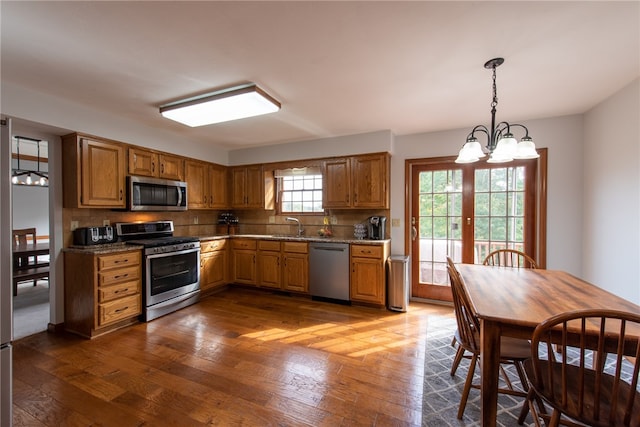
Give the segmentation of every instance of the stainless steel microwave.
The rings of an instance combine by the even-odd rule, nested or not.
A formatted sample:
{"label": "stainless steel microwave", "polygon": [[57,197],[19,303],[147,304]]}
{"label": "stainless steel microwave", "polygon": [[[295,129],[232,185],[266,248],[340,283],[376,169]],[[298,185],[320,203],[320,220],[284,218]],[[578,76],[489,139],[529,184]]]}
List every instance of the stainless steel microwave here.
{"label": "stainless steel microwave", "polygon": [[182,211],[187,210],[187,183],[179,181],[135,176],[127,176],[128,206],[129,210],[134,211]]}

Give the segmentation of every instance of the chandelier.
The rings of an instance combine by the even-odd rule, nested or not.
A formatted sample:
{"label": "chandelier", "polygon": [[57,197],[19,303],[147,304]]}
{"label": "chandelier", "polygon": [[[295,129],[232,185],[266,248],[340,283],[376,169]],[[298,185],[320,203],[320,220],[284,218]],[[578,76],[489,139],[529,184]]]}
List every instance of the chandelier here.
{"label": "chandelier", "polygon": [[[496,79],[496,68],[504,62],[504,58],[495,58],[485,62],[484,67],[492,70],[493,90],[493,98],[491,104],[491,128],[481,125],[475,126],[467,137],[466,141],[459,153],[455,163],[473,163],[486,156],[475,133],[484,133],[488,139],[485,149],[489,154],[488,163],[502,163],[511,161],[515,159],[531,159],[539,157],[532,139],[528,134],[528,130],[524,125],[501,122],[496,125],[496,108],[498,103]],[[525,134],[519,143],[511,132],[511,128],[523,128]]]}
{"label": "chandelier", "polygon": [[[12,183],[16,185],[29,185],[48,186],[48,173],[44,171],[40,171],[40,146],[41,140],[20,136],[15,136],[16,144],[16,149],[17,167],[12,169]],[[36,170],[30,169],[25,169],[21,168],[20,142],[21,140],[33,142],[36,144],[37,150],[37,154],[36,158],[37,164]],[[33,158],[33,156],[21,156],[27,158]]]}

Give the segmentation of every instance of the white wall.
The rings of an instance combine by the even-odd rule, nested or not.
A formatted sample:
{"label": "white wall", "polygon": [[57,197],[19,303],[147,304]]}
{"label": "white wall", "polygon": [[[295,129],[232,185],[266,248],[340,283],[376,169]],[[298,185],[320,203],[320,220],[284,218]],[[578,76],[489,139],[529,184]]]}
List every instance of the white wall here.
{"label": "white wall", "polygon": [[21,229],[35,227],[38,236],[49,236],[49,199],[48,195],[49,191],[49,187],[18,185],[12,186],[12,200],[13,218],[12,229]]}
{"label": "white wall", "polygon": [[302,141],[298,142],[236,150],[230,151],[229,156],[230,165],[254,164],[335,156],[344,156],[363,153],[384,152],[391,150],[393,135],[388,129],[380,131],[314,140]]}
{"label": "white wall", "polygon": [[585,114],[585,138],[583,187],[584,197],[583,209],[584,213],[583,279],[640,305],[640,78],[629,85]]}

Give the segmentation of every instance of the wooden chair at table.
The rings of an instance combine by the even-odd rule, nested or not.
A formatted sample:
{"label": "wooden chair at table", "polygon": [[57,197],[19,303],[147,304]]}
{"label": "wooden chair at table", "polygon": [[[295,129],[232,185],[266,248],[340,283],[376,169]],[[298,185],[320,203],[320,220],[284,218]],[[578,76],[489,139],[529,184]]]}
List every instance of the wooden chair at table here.
{"label": "wooden chair at table", "polygon": [[[640,314],[601,309],[588,309],[569,312],[550,317],[535,328],[531,344],[532,358],[524,364],[530,383],[528,402],[537,427],[541,425],[532,402],[534,398],[541,399],[553,409],[552,415],[539,414],[548,426],[566,425],[573,426],[616,426],[635,427],[640,426],[640,393],[639,389],[640,359]],[[559,356],[552,351],[552,344],[560,341],[565,351]]]}
{"label": "wooden chair at table", "polygon": [[483,262],[483,265],[490,265],[521,268],[538,268],[535,260],[525,253],[514,249],[499,249],[491,252],[486,256]]}
{"label": "wooden chair at table", "polygon": [[[473,384],[473,379],[480,351],[480,322],[473,312],[471,305],[464,290],[463,280],[451,259],[447,258],[456,319],[458,328],[457,339],[460,347],[471,354],[469,368],[465,382],[457,415],[458,419],[462,419],[471,387],[480,389],[479,385]],[[500,353],[501,371],[507,388],[500,388],[498,392],[517,396],[526,397],[528,389],[527,382],[522,363],[531,356],[529,341],[503,337],[501,341]],[[518,390],[514,388],[502,365],[503,364],[514,364],[524,390]],[[528,407],[525,400],[522,412],[524,420],[528,411]]]}
{"label": "wooden chair at table", "polygon": [[[17,296],[17,283],[33,280],[33,286],[37,286],[37,281],[43,279],[48,279],[48,270],[49,262],[45,261],[39,261],[38,256],[19,256],[13,258],[13,267],[14,271],[13,284],[13,295]],[[37,239],[36,228],[28,228],[24,229],[16,229],[12,230],[13,245],[20,245],[37,244]]]}
{"label": "wooden chair at table", "polygon": [[[494,265],[518,268],[537,268],[536,262],[528,255],[520,251],[512,249],[500,249],[490,252],[483,261],[483,265]],[[461,360],[466,357],[462,347],[458,346],[457,351],[452,364],[451,375],[454,375]],[[455,346],[457,341],[455,334],[450,345]]]}
{"label": "wooden chair at table", "polygon": [[[30,244],[36,245],[36,228],[24,228],[17,230],[13,230],[13,246],[24,246]],[[21,256],[16,259],[14,259],[14,263],[17,263],[19,267],[25,268],[27,265],[36,263],[35,259],[29,259],[34,257],[25,256]]]}

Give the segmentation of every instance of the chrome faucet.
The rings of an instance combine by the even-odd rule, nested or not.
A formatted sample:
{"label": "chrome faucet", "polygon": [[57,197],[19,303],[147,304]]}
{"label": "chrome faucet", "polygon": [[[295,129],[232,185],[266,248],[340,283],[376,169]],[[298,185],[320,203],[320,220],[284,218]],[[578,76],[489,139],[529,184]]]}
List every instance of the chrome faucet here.
{"label": "chrome faucet", "polygon": [[292,217],[288,217],[287,216],[286,221],[292,221],[297,223],[298,227],[297,236],[300,237],[304,234],[304,229],[299,219]]}

